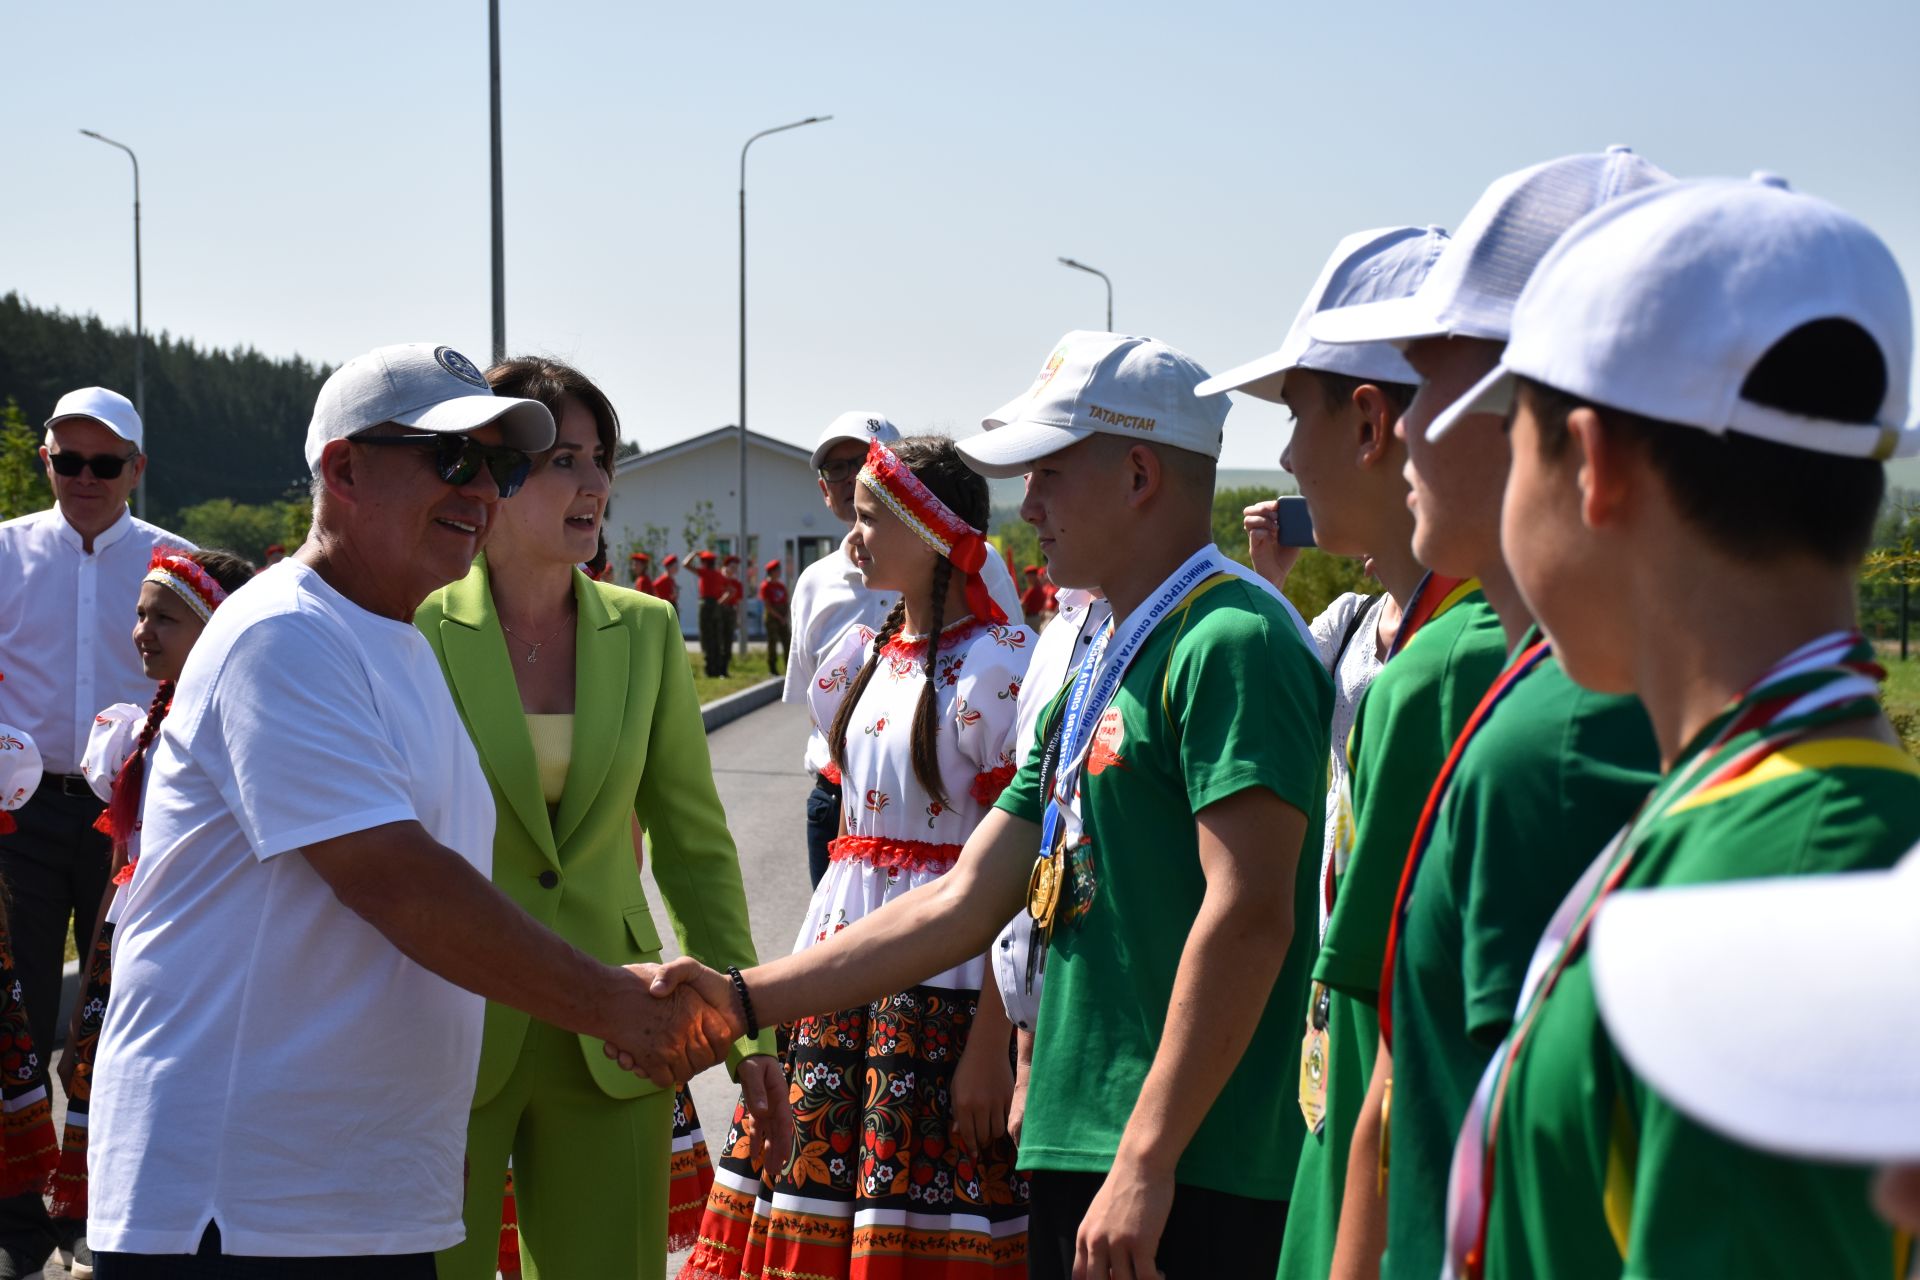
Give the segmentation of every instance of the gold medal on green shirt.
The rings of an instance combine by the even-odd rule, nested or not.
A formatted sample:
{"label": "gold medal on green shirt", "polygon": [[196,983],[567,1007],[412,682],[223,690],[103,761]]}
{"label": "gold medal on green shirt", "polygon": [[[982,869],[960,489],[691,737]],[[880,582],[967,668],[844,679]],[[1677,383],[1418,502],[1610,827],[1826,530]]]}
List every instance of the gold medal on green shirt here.
{"label": "gold medal on green shirt", "polygon": [[1327,990],[1323,984],[1314,983],[1308,1017],[1302,1044],[1298,1099],[1299,1107],[1309,1132],[1316,1135],[1322,1132],[1326,1121],[1329,1060],[1329,1038],[1326,1013],[1328,1000]]}
{"label": "gold medal on green shirt", "polygon": [[1060,898],[1060,892],[1064,871],[1062,853],[1055,851],[1047,856],[1036,860],[1031,873],[1027,901],[1027,911],[1044,937],[1050,934]]}

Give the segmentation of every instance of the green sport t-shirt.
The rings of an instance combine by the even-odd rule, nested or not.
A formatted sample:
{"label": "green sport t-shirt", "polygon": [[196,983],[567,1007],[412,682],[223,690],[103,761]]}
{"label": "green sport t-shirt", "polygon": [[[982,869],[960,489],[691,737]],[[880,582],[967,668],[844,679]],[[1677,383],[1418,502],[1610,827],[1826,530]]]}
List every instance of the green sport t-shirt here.
{"label": "green sport t-shirt", "polygon": [[1431,1280],[1441,1272],[1445,1249],[1445,1191],[1456,1137],[1489,1057],[1506,1033],[1536,944],[1555,908],[1594,858],[1630,819],[1659,776],[1658,748],[1645,710],[1636,697],[1594,694],[1573,683],[1550,655],[1515,683],[1465,748],[1436,817],[1433,836],[1411,887],[1397,956],[1393,998],[1393,1102],[1390,1114],[1387,1252],[1382,1277]]}
{"label": "green sport t-shirt", "polygon": [[[1207,887],[1198,858],[1196,812],[1249,789],[1263,786],[1306,815],[1306,832],[1299,848],[1271,850],[1274,872],[1294,877],[1292,942],[1252,1041],[1177,1165],[1177,1182],[1256,1198],[1285,1200],[1298,1151],[1300,1126],[1291,1093],[1275,1087],[1275,1064],[1293,1061],[1292,1039],[1302,1013],[1317,920],[1313,884],[1318,868],[1332,701],[1331,681],[1288,611],[1261,588],[1224,574],[1202,584],[1174,614],[1160,623],[1131,663],[1100,725],[1081,786],[1093,888],[1083,917],[1057,920],[1047,965],[1019,1158],[1021,1168],[1073,1172],[1108,1171],[1159,1044],[1179,962]],[[997,806],[1035,823],[1042,821],[1041,752],[1035,752],[999,799]]]}
{"label": "green sport t-shirt", "polygon": [[[1378,1043],[1377,994],[1388,922],[1407,850],[1433,780],[1472,711],[1505,662],[1505,637],[1495,612],[1476,589],[1430,619],[1383,668],[1362,698],[1350,740],[1353,837],[1313,977],[1329,987],[1326,1120],[1318,1134],[1307,1133],[1296,1104],[1291,1118],[1303,1137],[1278,1276],[1324,1278],[1331,1268],[1352,1135],[1370,1082]],[[1298,1070],[1304,1017],[1293,1026],[1288,1081]]]}
{"label": "green sport t-shirt", "polygon": [[[1543,1003],[1513,1067],[1498,1135],[1485,1276],[1490,1280],[1669,1280],[1673,1277],[1739,1276],[1744,1280],[1888,1280],[1907,1244],[1870,1207],[1868,1170],[1810,1163],[1762,1153],[1717,1136],[1672,1109],[1620,1060],[1599,1018],[1585,953],[1570,962]],[[1685,801],[1653,822],[1623,880],[1624,888],[1650,888],[1763,877],[1888,868],[1920,837],[1920,765],[1895,748],[1854,738],[1801,743],[1778,754],[1755,772]]]}

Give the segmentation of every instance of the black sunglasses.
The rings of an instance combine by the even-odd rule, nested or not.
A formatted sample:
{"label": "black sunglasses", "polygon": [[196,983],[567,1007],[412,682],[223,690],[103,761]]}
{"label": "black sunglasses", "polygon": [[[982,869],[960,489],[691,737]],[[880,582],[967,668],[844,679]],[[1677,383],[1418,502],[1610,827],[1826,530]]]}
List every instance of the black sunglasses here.
{"label": "black sunglasses", "polygon": [[69,451],[50,451],[48,455],[49,462],[55,473],[63,477],[71,478],[79,476],[83,469],[91,469],[95,477],[102,480],[116,480],[137,454],[124,457],[110,454],[85,455]]}
{"label": "black sunglasses", "polygon": [[501,498],[511,497],[525,482],[531,470],[531,457],[524,451],[508,446],[484,444],[467,435],[446,433],[411,433],[387,435],[358,434],[349,437],[350,442],[371,445],[431,447],[435,454],[434,464],[439,477],[450,485],[459,486],[470,482],[484,465],[492,476]]}
{"label": "black sunglasses", "polygon": [[828,484],[840,483],[857,474],[865,464],[865,455],[858,458],[841,460],[817,469],[819,477]]}

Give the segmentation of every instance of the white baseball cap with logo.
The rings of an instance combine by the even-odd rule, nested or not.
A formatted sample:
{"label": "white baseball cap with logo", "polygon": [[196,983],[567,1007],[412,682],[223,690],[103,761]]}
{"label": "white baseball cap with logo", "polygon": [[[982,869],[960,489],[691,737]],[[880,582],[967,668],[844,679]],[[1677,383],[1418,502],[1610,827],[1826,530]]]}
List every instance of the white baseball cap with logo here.
{"label": "white baseball cap with logo", "polygon": [[62,421],[77,419],[89,419],[99,422],[120,438],[140,449],[143,445],[143,423],[132,402],[118,393],[102,387],[88,387],[71,391],[62,396],[44,425],[49,430]]}
{"label": "white baseball cap with logo", "polygon": [[1590,962],[1596,999],[1612,1040],[1631,1067],[1672,1104],[1702,1123],[1747,1145],[1795,1157],[1856,1163],[1920,1162],[1920,906],[1920,848],[1890,870],[1792,876],[1621,892],[1603,906],[1594,926]]}
{"label": "white baseball cap with logo", "polygon": [[1407,343],[1424,338],[1448,336],[1506,340],[1513,307],[1537,264],[1566,230],[1592,210],[1623,195],[1671,179],[1669,175],[1624,146],[1612,146],[1602,153],[1572,155],[1530,167],[1497,179],[1472,207],[1418,290],[1404,298],[1320,312],[1310,324],[1311,335],[1321,343]]}
{"label": "white baseball cap with logo", "polygon": [[557,433],[551,413],[540,401],[496,396],[476,365],[452,347],[427,343],[383,346],[346,362],[327,379],[318,396],[306,439],[305,456],[310,469],[317,474],[324,445],[389,422],[424,433],[467,434],[497,422],[502,429],[502,444],[532,453],[550,449]]}
{"label": "white baseball cap with logo", "polygon": [[[1598,209],[1572,229],[1541,263],[1514,311],[1512,337],[1497,367],[1428,427],[1435,438],[1468,413],[1508,413],[1518,375],[1610,408],[1719,435],[1733,432],[1816,452],[1877,460],[1920,453],[1920,434],[1907,425],[1913,339],[1911,304],[1905,281],[1889,248],[1863,222],[1764,173],[1749,180],[1702,180],[1664,184]],[[1777,342],[1806,324],[1839,319],[1858,325],[1879,348],[1887,375],[1882,402],[1872,424],[1826,421],[1748,401],[1740,393],[1751,371]]]}
{"label": "white baseball cap with logo", "polygon": [[810,464],[816,471],[821,468],[828,453],[837,445],[844,442],[870,443],[876,441],[889,444],[901,438],[904,433],[883,414],[869,411],[848,411],[837,416],[823,431],[811,455]]}
{"label": "white baseball cap with logo", "polygon": [[1059,340],[1029,392],[982,421],[986,432],[958,442],[958,449],[972,470],[994,479],[1023,475],[1036,461],[1097,434],[1111,434],[1218,458],[1229,401],[1223,397],[1196,397],[1195,390],[1209,375],[1193,358],[1158,340],[1096,331],[1072,331]]}
{"label": "white baseball cap with logo", "polygon": [[1442,228],[1408,226],[1361,231],[1343,238],[1321,271],[1278,351],[1208,379],[1195,390],[1203,396],[1236,390],[1268,401],[1278,401],[1286,373],[1300,367],[1382,383],[1417,384],[1420,380],[1397,347],[1387,342],[1332,344],[1316,341],[1308,330],[1318,312],[1407,298],[1422,285],[1449,240]]}

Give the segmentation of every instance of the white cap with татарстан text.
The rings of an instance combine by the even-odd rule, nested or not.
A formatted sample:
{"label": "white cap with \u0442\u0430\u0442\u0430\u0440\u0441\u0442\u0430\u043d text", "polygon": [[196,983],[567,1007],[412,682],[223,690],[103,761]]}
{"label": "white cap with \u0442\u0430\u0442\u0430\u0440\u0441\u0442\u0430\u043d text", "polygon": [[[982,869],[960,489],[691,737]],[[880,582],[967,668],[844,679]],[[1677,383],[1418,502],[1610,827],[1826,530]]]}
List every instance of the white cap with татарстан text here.
{"label": "white cap with \u0442\u0430\u0442\u0430\u0440\u0441\u0442\u0430\u043d text", "polygon": [[1416,385],[1420,379],[1396,347],[1386,342],[1331,344],[1315,341],[1309,331],[1311,319],[1323,311],[1409,297],[1421,286],[1449,240],[1442,228],[1409,226],[1362,231],[1343,238],[1326,263],[1277,351],[1208,379],[1195,390],[1205,396],[1234,390],[1278,403],[1286,373],[1297,367],[1378,382]]}
{"label": "white cap with \u0442\u0430\u0442\u0430\u0440\u0441\u0442\u0430\u043d text", "polygon": [[387,345],[347,361],[328,378],[317,398],[305,445],[306,462],[316,475],[325,444],[389,422],[419,432],[466,434],[497,422],[502,429],[502,444],[531,453],[551,448],[556,432],[552,415],[540,401],[495,396],[484,375],[468,358],[449,346],[426,343]]}
{"label": "white cap with \u0442\u0430\u0442\u0430\u0440\u0441\u0442\u0430\u043d text", "polygon": [[[1892,252],[1867,226],[1828,202],[1792,190],[1771,174],[1747,180],[1711,179],[1666,184],[1604,206],[1576,225],[1544,259],[1514,310],[1512,337],[1494,371],[1429,425],[1428,436],[1437,438],[1467,413],[1506,414],[1518,375],[1609,408],[1718,435],[1731,432],[1829,455],[1883,459],[1920,453],[1920,435],[1907,425],[1913,334],[1909,293]],[[1749,401],[1740,394],[1753,369],[1776,343],[1807,324],[1831,319],[1854,323],[1875,343],[1886,366],[1885,394],[1871,424],[1822,420]]]}
{"label": "white cap with \u0442\u0430\u0442\u0430\u0440\u0441\u0442\u0430\u043d text", "polygon": [[1406,298],[1320,312],[1309,325],[1312,338],[1325,343],[1389,342],[1399,344],[1439,336],[1506,340],[1514,304],[1539,261],[1567,229],[1592,210],[1623,195],[1672,178],[1625,146],[1612,146],[1604,152],[1568,156],[1505,175],[1491,184],[1464,218],[1419,289]]}
{"label": "white cap with \u0442\u0430\u0442\u0430\u0440\u0441\u0442\u0430\u043d text", "polygon": [[1225,397],[1198,398],[1193,392],[1209,375],[1188,355],[1158,340],[1097,331],[1071,331],[1058,342],[1027,393],[984,421],[985,432],[957,442],[959,451],[972,470],[995,479],[1025,474],[1034,462],[1097,434],[1111,434],[1218,458],[1229,402]]}

